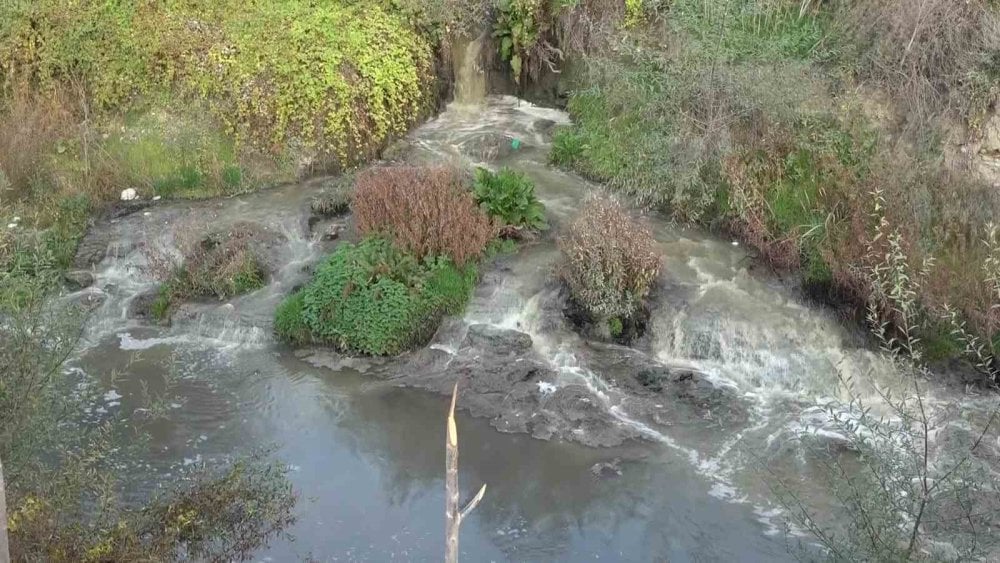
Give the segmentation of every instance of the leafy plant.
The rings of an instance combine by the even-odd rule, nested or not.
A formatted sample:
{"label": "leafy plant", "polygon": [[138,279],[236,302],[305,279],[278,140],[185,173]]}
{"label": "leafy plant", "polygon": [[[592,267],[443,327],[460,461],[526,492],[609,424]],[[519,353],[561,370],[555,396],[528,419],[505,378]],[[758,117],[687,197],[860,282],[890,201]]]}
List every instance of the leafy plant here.
{"label": "leafy plant", "polygon": [[576,301],[593,315],[602,319],[618,319],[619,323],[635,314],[655,281],[661,267],[661,262],[655,248],[655,242],[649,229],[634,222],[617,201],[604,197],[594,197],[585,204],[580,214],[570,225],[566,236],[558,242],[566,261],[561,274]]}
{"label": "leafy plant", "polygon": [[422,343],[432,336],[444,315],[457,312],[465,305],[477,277],[477,268],[470,264],[460,269],[446,257],[430,257],[419,259],[382,238],[368,238],[357,244],[341,244],[325,263],[320,265],[312,282],[302,290],[286,299],[277,312],[275,329],[279,336],[293,344],[309,341],[329,344],[346,351],[372,355],[388,355],[397,354]]}
{"label": "leafy plant", "polygon": [[548,227],[545,219],[544,206],[535,196],[533,182],[521,173],[505,168],[496,173],[484,168],[477,168],[473,188],[477,203],[491,216],[496,218],[505,225],[514,227],[540,230]]}
{"label": "leafy plant", "polygon": [[522,76],[523,64],[529,52],[533,48],[539,37],[539,27],[544,16],[545,0],[498,0],[496,22],[494,26],[493,37],[499,40],[500,55],[502,59],[509,62],[515,81],[520,82]]}

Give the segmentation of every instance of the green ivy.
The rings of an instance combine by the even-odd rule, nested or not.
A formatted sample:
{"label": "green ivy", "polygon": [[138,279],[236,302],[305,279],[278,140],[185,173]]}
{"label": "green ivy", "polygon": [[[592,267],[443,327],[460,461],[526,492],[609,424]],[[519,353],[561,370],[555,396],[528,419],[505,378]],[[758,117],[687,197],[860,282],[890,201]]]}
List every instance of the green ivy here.
{"label": "green ivy", "polygon": [[[188,2],[173,0],[154,2],[83,0],[68,5],[61,0],[0,3],[0,86],[22,81],[47,91],[68,85],[85,87],[96,110],[127,110],[143,98],[184,96],[205,99],[238,140],[266,149],[279,149],[290,142],[334,154],[344,165],[372,156],[389,137],[407,129],[430,109],[434,91],[432,46],[428,37],[417,32],[405,18],[374,3],[339,0],[315,2],[309,0]],[[182,189],[198,179],[189,176],[178,180]]]}

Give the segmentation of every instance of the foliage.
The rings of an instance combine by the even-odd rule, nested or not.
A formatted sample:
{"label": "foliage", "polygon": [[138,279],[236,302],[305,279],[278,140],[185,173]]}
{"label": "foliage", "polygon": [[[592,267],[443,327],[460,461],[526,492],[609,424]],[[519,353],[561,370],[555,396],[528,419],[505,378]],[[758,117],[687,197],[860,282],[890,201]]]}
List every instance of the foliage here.
{"label": "foliage", "polygon": [[540,230],[547,228],[544,213],[544,205],[534,196],[534,183],[523,174],[504,167],[498,173],[482,168],[477,168],[473,185],[473,190],[477,203],[491,216],[498,219],[502,224],[518,228],[536,229]]}
{"label": "foliage", "polygon": [[176,270],[171,278],[161,286],[159,295],[152,308],[152,313],[155,318],[165,319],[171,307],[180,302],[196,297],[215,297],[219,299],[226,299],[265,287],[269,272],[261,255],[261,246],[265,241],[265,235],[250,225],[237,224],[227,232],[214,233],[206,237],[189,248],[183,265]]}
{"label": "foliage", "polygon": [[299,290],[290,295],[280,304],[275,313],[274,330],[284,341],[294,345],[308,344],[311,338],[309,327],[304,316],[305,300],[305,291]]}
{"label": "foliage", "polygon": [[[995,190],[952,164],[929,139],[942,139],[926,116],[963,113],[955,96],[982,101],[996,98],[980,79],[990,75],[988,50],[992,17],[976,1],[950,8],[941,2],[851,3],[679,0],[658,13],[661,22],[623,34],[613,56],[592,56],[567,104],[574,125],[556,133],[549,159],[647,205],[664,209],[676,220],[701,223],[732,232],[775,268],[800,271],[809,292],[824,299],[847,300],[862,308],[872,288],[860,273],[865,269],[864,231],[868,227],[872,187],[879,187],[888,201],[887,219],[900,230],[905,249],[917,261],[932,257],[938,263],[918,297],[928,311],[919,320],[932,335],[937,316],[949,306],[988,344],[997,339],[1000,316],[989,288],[968,265],[982,263],[986,254],[977,240],[1000,206]],[[880,118],[866,89],[882,89],[888,85],[888,119]],[[944,336],[925,340],[937,357],[958,348]],[[900,124],[918,133],[915,143],[896,135]],[[842,70],[864,83],[844,83]],[[904,123],[894,119],[895,109],[903,109]],[[940,19],[915,21],[945,10]],[[661,40],[665,29],[671,34],[667,45]]]}
{"label": "foliage", "polygon": [[298,343],[309,341],[330,344],[346,351],[375,355],[394,355],[424,342],[432,336],[443,316],[460,311],[465,304],[477,278],[477,268],[471,264],[461,268],[445,257],[428,257],[421,259],[396,247],[385,239],[367,238],[358,244],[341,244],[327,260],[318,267],[313,281],[302,290],[288,298],[279,309],[274,328],[283,339]]}
{"label": "foliage", "polygon": [[311,202],[311,209],[314,213],[324,217],[330,217],[344,214],[349,211],[353,197],[354,187],[354,177],[348,175],[337,179]]}
{"label": "foliage", "polygon": [[425,167],[394,166],[370,169],[359,174],[352,208],[359,232],[363,234],[387,237],[397,246],[421,260],[441,256],[448,257],[460,267],[479,258],[488,244],[496,235],[496,226],[489,216],[478,207],[458,171],[444,167]]}
{"label": "foliage", "polygon": [[831,55],[825,51],[829,46],[825,40],[831,23],[826,11],[810,12],[801,9],[809,3],[756,0],[729,1],[725,0],[677,0],[671,5],[670,22],[672,30],[685,35],[691,43],[689,48],[702,52],[702,56],[716,60],[730,62],[743,60],[826,59]]}
{"label": "foliage", "polygon": [[331,153],[343,164],[373,155],[386,138],[407,128],[428,109],[431,93],[432,54],[428,41],[409,28],[406,21],[377,5],[344,1],[317,4],[305,1],[243,3],[232,0],[216,3],[148,3],[83,1],[71,10],[57,0],[5,3],[0,9],[0,73],[7,83],[24,84],[51,91],[67,83],[83,86],[96,111],[127,107],[140,97],[157,97],[170,90],[206,100],[239,140],[268,150],[293,141]]}
{"label": "foliage", "polygon": [[34,305],[60,284],[63,271],[69,266],[75,254],[76,248],[86,229],[91,205],[89,200],[83,196],[54,200],[47,198],[48,205],[39,205],[32,217],[26,216],[12,229],[0,224],[6,231],[0,238],[0,312],[13,309],[21,309]]}
{"label": "foliage", "polygon": [[[884,352],[901,375],[901,389],[875,388],[884,416],[874,414],[870,391],[861,392],[850,377],[842,381],[851,398],[846,412],[831,407],[827,418],[834,429],[848,440],[848,449],[835,452],[823,447],[814,452],[824,460],[838,515],[847,527],[837,530],[820,519],[814,509],[785,482],[775,487],[793,522],[811,534],[834,560],[905,561],[930,559],[977,560],[988,556],[999,546],[990,531],[996,512],[1000,485],[989,465],[991,455],[981,445],[1000,415],[1000,405],[992,407],[983,420],[955,426],[949,417],[936,412],[924,394],[932,373],[925,365],[919,319],[921,286],[927,279],[931,263],[914,268],[904,250],[901,234],[885,220],[885,200],[876,193],[873,229],[865,243],[873,264],[865,273],[873,289],[867,315]],[[975,338],[958,322],[953,333],[995,382],[992,358],[984,355]]]}
{"label": "foliage", "polygon": [[193,557],[202,560],[244,560],[293,521],[292,510],[295,501],[284,468],[254,455],[227,468],[190,472],[162,486],[168,492],[157,498],[124,502],[117,496],[118,474],[124,466],[119,455],[131,444],[142,444],[143,433],[135,420],[108,417],[92,421],[91,408],[101,392],[89,379],[80,379],[78,371],[65,369],[64,361],[73,352],[80,336],[82,315],[78,311],[31,308],[8,315],[0,329],[0,361],[6,367],[0,381],[0,452],[5,472],[11,557],[17,561],[171,561]]}
{"label": "foliage", "polygon": [[[220,127],[203,116],[197,119],[187,112],[154,110],[125,121],[120,127],[106,126],[112,133],[97,146],[113,178],[114,187],[129,186],[138,188],[142,195],[154,195],[168,198],[231,195],[247,191],[253,184],[254,179],[248,173],[249,166],[244,165],[232,140],[223,134]],[[117,190],[111,190],[113,196]]]}
{"label": "foliage", "polygon": [[942,115],[966,119],[974,130],[979,128],[998,95],[997,80],[1000,75],[996,54],[1000,51],[1000,38],[996,31],[1000,21],[996,3],[989,0],[972,0],[958,3],[947,0],[906,0],[897,2],[859,2],[841,6],[836,15],[845,31],[843,63],[864,82],[889,92],[907,119],[905,127],[919,139],[921,132],[933,127],[932,120]]}
{"label": "foliage", "polygon": [[618,317],[613,317],[607,320],[607,324],[610,335],[614,338],[618,338],[623,334],[624,328],[622,320]]}
{"label": "foliage", "polygon": [[540,27],[548,22],[547,5],[546,0],[500,0],[497,5],[497,14],[494,26],[493,37],[498,40],[501,59],[509,63],[516,82],[522,81],[525,61],[539,40],[542,31]]}
{"label": "foliage", "polygon": [[651,232],[631,219],[619,203],[613,199],[600,197],[589,200],[569,227],[567,235],[558,242],[566,261],[561,275],[569,287],[575,300],[592,314],[600,318],[628,318],[635,314],[656,280],[661,264]]}

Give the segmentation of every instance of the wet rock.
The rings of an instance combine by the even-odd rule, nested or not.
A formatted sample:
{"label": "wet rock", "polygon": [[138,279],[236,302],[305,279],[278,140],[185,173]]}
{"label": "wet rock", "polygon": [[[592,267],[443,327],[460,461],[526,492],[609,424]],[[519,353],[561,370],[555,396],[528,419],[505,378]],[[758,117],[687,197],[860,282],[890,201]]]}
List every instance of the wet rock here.
{"label": "wet rock", "polygon": [[463,347],[476,347],[488,350],[493,354],[506,355],[528,352],[532,347],[532,340],[529,334],[517,331],[505,329],[485,324],[476,324],[469,327],[466,337],[463,343]]}
{"label": "wet rock", "polygon": [[101,306],[107,299],[108,295],[100,291],[93,291],[83,292],[72,297],[71,303],[75,306],[85,311],[89,312],[94,310]]}
{"label": "wet rock", "polygon": [[[751,407],[735,388],[714,382],[708,375],[694,370],[667,366],[635,350],[619,346],[591,343],[590,347],[600,351],[595,356],[594,368],[608,383],[636,397],[646,399],[635,403],[643,407],[637,410],[647,413],[655,422],[667,425],[680,424],[703,424],[706,419],[725,425],[747,421]],[[656,405],[665,405],[662,409]]]}
{"label": "wet rock", "polygon": [[533,122],[532,127],[536,132],[541,134],[547,136],[551,135],[557,123],[553,120],[541,118],[543,119],[538,119]]}
{"label": "wet rock", "polygon": [[79,269],[87,269],[92,267],[102,261],[106,257],[111,238],[111,233],[105,229],[92,229],[88,231],[79,244],[73,263],[74,268]]}
{"label": "wet rock", "polygon": [[69,288],[74,291],[80,290],[90,286],[94,283],[94,277],[91,272],[84,270],[75,270],[64,273],[64,280]]}
{"label": "wet rock", "polygon": [[128,317],[138,319],[153,319],[152,308],[159,296],[159,292],[156,288],[137,295],[130,301],[128,308]]}
{"label": "wet rock", "polygon": [[615,446],[641,437],[635,430],[620,424],[584,385],[560,385],[558,374],[533,351],[530,334],[488,325],[472,325],[456,354],[434,349],[424,349],[405,356],[388,370],[397,385],[426,389],[447,395],[456,381],[460,382],[459,407],[478,417],[490,418],[493,426],[503,432],[527,433],[537,438],[571,440],[590,446]]}
{"label": "wet rock", "polygon": [[326,241],[330,241],[339,240],[341,234],[344,230],[344,225],[340,224],[333,224],[326,228],[322,236],[322,240]]}
{"label": "wet rock", "polygon": [[596,477],[600,479],[618,477],[622,475],[621,465],[622,461],[621,458],[615,458],[608,462],[603,462],[595,463],[590,469],[591,473]]}
{"label": "wet rock", "polygon": [[474,159],[490,162],[504,159],[519,150],[523,150],[528,147],[522,140],[500,133],[486,133],[475,137],[463,143],[461,149],[464,154]]}

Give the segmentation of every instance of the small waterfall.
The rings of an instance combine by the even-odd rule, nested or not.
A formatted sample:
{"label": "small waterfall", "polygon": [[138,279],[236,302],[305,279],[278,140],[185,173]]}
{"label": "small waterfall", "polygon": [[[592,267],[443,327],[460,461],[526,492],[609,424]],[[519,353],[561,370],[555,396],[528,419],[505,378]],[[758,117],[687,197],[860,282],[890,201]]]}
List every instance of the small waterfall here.
{"label": "small waterfall", "polygon": [[456,82],[455,93],[455,100],[458,104],[467,105],[480,105],[486,97],[486,76],[480,61],[485,33],[474,39],[456,38],[454,42],[455,47],[453,64]]}

